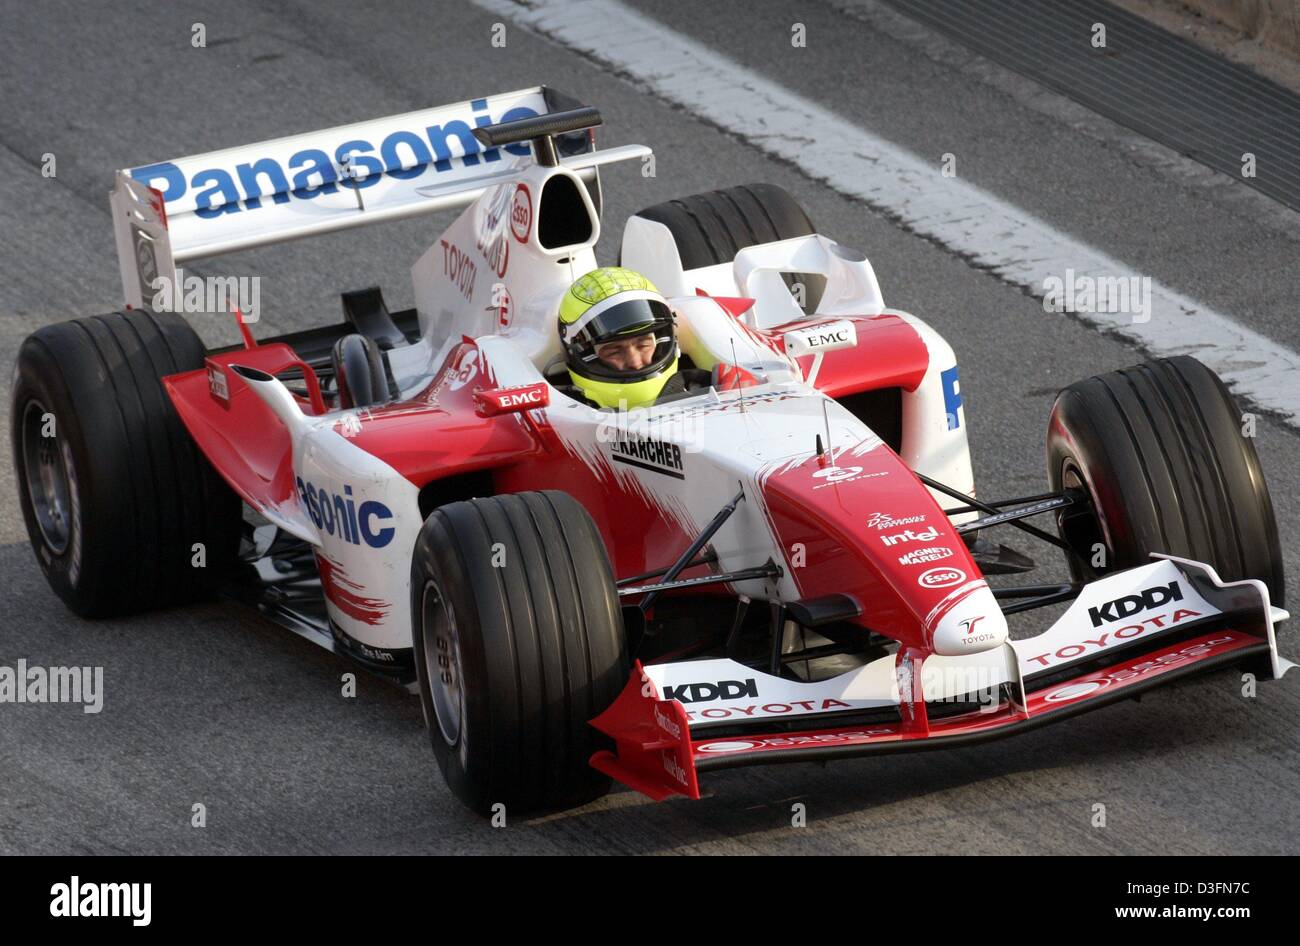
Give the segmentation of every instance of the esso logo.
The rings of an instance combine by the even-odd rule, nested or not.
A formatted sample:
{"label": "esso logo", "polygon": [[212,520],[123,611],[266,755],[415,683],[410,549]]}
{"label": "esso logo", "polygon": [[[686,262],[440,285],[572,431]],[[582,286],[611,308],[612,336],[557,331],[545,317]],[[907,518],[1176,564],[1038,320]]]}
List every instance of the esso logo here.
{"label": "esso logo", "polygon": [[842,467],[838,467],[832,465],[818,470],[812,474],[814,478],[824,478],[831,482],[835,482],[855,476],[862,472],[862,467],[858,466]]}
{"label": "esso logo", "polygon": [[927,570],[918,577],[918,583],[922,588],[935,589],[948,587],[959,584],[966,580],[966,574],[960,569],[949,567],[938,567]]}
{"label": "esso logo", "polygon": [[527,243],[531,229],[533,212],[531,195],[526,185],[520,182],[515,190],[510,209],[510,226],[513,236],[521,243]]}

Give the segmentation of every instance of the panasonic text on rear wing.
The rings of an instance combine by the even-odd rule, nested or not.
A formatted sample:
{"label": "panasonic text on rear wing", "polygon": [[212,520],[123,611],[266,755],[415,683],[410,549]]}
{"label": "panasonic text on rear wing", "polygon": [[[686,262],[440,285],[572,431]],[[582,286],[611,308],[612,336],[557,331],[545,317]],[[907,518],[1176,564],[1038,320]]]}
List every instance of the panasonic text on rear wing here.
{"label": "panasonic text on rear wing", "polygon": [[[176,266],[186,261],[411,216],[469,205],[491,186],[511,181],[531,153],[527,141],[486,148],[472,134],[476,128],[566,109],[573,101],[552,89],[538,87],[117,171],[111,202],[125,298],[128,306],[141,306],[153,293],[153,279],[174,276]],[[595,175],[597,166],[645,154],[645,148],[627,147],[594,152],[589,134],[579,131],[559,141],[562,164]]]}

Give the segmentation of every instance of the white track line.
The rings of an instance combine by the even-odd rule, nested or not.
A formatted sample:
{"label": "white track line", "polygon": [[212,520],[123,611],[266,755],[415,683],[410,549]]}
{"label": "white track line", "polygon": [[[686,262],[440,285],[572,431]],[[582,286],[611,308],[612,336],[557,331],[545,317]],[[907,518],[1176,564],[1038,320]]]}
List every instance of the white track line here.
{"label": "white track line", "polygon": [[[479,6],[605,64],[671,102],[776,157],[792,162],[811,178],[884,212],[908,230],[936,241],[962,257],[1041,298],[1047,277],[1064,278],[1067,268],[1079,275],[1106,277],[1135,275],[1134,269],[991,194],[956,178],[942,178],[937,161],[925,162],[900,147],[860,129],[834,113],[613,0],[529,0],[526,6],[507,0],[473,0]],[[1239,395],[1300,425],[1300,355],[1215,310],[1152,279],[1149,322],[1135,323],[1128,314],[1080,313],[1077,318],[1117,334],[1155,355],[1193,354],[1216,370]]]}

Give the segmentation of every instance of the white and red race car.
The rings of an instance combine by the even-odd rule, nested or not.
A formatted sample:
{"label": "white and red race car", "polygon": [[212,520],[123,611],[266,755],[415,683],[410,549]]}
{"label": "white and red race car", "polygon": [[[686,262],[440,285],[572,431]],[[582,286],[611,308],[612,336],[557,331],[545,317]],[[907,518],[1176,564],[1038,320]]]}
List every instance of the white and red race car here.
{"label": "white and red race car", "polygon": [[[651,796],[699,795],[698,774],[716,768],[966,744],[1062,719],[1198,670],[1233,662],[1274,678],[1290,667],[1275,648],[1283,585],[1277,530],[1258,460],[1223,383],[1193,358],[1165,359],[1072,384],[1057,396],[1047,435],[1048,489],[1039,496],[976,500],[956,358],[949,344],[917,317],[887,307],[866,256],[818,233],[788,193],[767,185],[740,186],[655,205],[627,220],[620,262],[650,278],[671,300],[683,363],[713,371],[714,385],[631,411],[599,410],[564,393],[556,318],[561,294],[591,269],[601,226],[599,166],[649,155],[641,145],[594,150],[597,113],[542,87],[118,172],[111,200],[128,310],[44,327],[23,342],[12,396],[14,451],[29,536],[52,587],[78,614],[117,615],[223,588],[306,637],[418,689],[435,753],[451,790],[472,808],[546,809],[582,803],[608,790],[610,776]],[[344,323],[259,341],[241,321],[244,345],[213,351],[151,292],[189,260],[447,208],[464,210],[411,267],[416,308],[390,314],[377,288],[343,294]],[[1026,572],[1035,562],[982,536],[991,526],[1017,527],[1064,554],[1069,580],[992,587],[985,577]],[[1036,634],[1012,639],[1008,615],[1059,604]],[[1026,521],[1050,513],[1055,529]]]}

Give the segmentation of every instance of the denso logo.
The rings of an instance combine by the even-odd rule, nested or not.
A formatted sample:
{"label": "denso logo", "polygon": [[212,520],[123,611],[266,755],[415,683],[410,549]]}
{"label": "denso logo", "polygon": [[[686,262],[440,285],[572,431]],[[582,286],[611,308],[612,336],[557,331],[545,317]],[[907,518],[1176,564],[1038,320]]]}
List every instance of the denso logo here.
{"label": "denso logo", "polygon": [[298,477],[296,483],[300,500],[316,527],[355,545],[364,543],[373,548],[381,548],[390,543],[395,536],[395,527],[375,525],[393,519],[393,513],[384,503],[372,500],[356,505],[351,486],[345,485],[343,494],[332,494]]}
{"label": "denso logo", "polygon": [[927,570],[920,575],[917,582],[921,587],[929,589],[936,589],[948,587],[959,584],[967,579],[966,573],[960,569],[949,567],[940,567]]}
{"label": "denso logo", "polygon": [[744,698],[759,698],[755,679],[751,678],[743,681],[727,681],[694,683],[675,686],[665,686],[664,691],[664,699],[673,699],[685,704]]}
{"label": "denso logo", "polygon": [[934,526],[919,532],[909,529],[893,535],[880,536],[883,544],[889,546],[914,541],[932,541],[938,538],[939,534]]}
{"label": "denso logo", "polygon": [[466,166],[476,166],[481,162],[501,161],[500,149],[518,157],[531,154],[528,143],[518,143],[484,151],[473,135],[471,124],[478,127],[538,115],[526,106],[513,107],[494,120],[487,112],[486,98],[471,101],[471,113],[438,125],[392,131],[377,144],[358,137],[335,144],[331,153],[311,146],[289,156],[286,167],[269,155],[229,167],[211,167],[194,172],[188,181],[177,164],[166,162],[130,169],[132,178],[160,190],[165,202],[175,202],[192,189],[205,188],[195,196],[196,216],[206,219],[261,207],[261,197],[270,196],[276,205],[336,193],[339,186],[360,190],[377,184],[385,175],[402,180],[418,178],[431,168],[438,174],[452,169],[454,160]]}
{"label": "denso logo", "polygon": [[1122,597],[1088,609],[1088,613],[1094,627],[1100,627],[1104,624],[1126,619],[1143,611],[1158,608],[1172,601],[1182,600],[1183,594],[1178,581],[1174,580],[1167,585],[1154,586],[1133,594]]}
{"label": "denso logo", "polygon": [[862,467],[858,466],[839,467],[832,465],[815,471],[812,475],[815,478],[824,478],[831,482],[853,477],[862,472]]}

